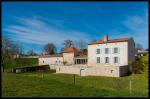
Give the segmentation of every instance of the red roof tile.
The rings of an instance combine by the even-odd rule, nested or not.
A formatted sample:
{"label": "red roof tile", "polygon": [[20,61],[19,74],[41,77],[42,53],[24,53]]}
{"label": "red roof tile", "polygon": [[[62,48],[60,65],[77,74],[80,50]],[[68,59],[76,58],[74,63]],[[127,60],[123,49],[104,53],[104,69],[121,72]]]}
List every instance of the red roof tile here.
{"label": "red roof tile", "polygon": [[66,49],[62,52],[66,53],[77,52],[79,52],[76,48],[72,47]]}
{"label": "red roof tile", "polygon": [[93,42],[92,42],[87,45],[98,44],[108,43],[121,42],[126,42],[130,40],[132,38],[122,38],[118,39],[114,39],[106,41],[102,40],[100,40]]}

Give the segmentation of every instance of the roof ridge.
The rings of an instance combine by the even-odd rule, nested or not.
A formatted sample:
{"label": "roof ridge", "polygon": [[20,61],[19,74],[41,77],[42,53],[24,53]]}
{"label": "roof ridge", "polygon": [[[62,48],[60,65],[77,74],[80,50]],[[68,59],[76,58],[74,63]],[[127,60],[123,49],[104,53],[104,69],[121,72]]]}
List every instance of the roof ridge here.
{"label": "roof ridge", "polygon": [[68,47],[70,48],[66,48],[63,52],[79,52],[77,51],[79,50],[74,47]]}
{"label": "roof ridge", "polygon": [[126,38],[120,38],[116,39],[118,38],[114,39],[111,39],[107,41],[101,40],[97,40],[93,42],[88,43],[90,44],[97,44],[101,43],[99,44],[103,43],[107,43],[105,42],[109,43],[116,42],[121,42],[126,41],[132,38],[133,37],[130,37]]}

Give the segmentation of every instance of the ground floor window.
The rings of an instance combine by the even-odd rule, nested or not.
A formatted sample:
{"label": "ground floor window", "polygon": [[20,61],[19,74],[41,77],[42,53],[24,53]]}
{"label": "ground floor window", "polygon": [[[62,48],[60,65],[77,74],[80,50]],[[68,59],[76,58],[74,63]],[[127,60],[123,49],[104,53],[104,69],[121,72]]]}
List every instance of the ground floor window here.
{"label": "ground floor window", "polygon": [[75,59],[74,63],[77,64],[87,64],[87,59]]}
{"label": "ground floor window", "polygon": [[105,57],[105,63],[109,63],[109,57]]}
{"label": "ground floor window", "polygon": [[118,63],[119,62],[118,57],[114,57],[114,63]]}
{"label": "ground floor window", "polygon": [[97,57],[97,63],[100,63],[100,57]]}

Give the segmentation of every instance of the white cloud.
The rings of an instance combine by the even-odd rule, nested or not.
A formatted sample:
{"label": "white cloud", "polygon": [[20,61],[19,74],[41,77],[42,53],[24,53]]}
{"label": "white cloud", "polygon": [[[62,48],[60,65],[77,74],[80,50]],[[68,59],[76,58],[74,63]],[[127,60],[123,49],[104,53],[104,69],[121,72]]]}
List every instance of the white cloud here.
{"label": "white cloud", "polygon": [[[57,47],[61,47],[64,40],[66,39],[70,39],[74,41],[75,40],[81,39],[87,41],[89,41],[88,35],[85,33],[77,32],[79,31],[67,30],[61,29],[57,27],[53,26],[53,24],[49,24],[47,23],[51,21],[45,21],[49,19],[45,19],[33,18],[21,18],[15,17],[17,23],[18,21],[18,24],[16,25],[10,25],[5,28],[4,31],[8,32],[12,35],[14,35],[16,36],[15,40],[18,40],[22,42],[32,44],[43,45],[49,42],[50,42],[54,43]],[[58,20],[55,20],[52,22],[56,24],[60,22]],[[63,22],[62,24],[61,22],[59,26],[62,26]]]}
{"label": "white cloud", "polygon": [[[146,9],[142,15],[129,16],[125,18],[125,21],[124,19],[121,25],[121,27],[123,27],[123,32],[118,30],[113,31],[111,32],[111,36],[109,37],[114,38],[129,37],[133,37],[135,42],[135,43],[139,43],[143,45],[142,46],[145,48],[148,48],[148,11],[147,13]],[[125,33],[124,31],[125,29],[126,31]]]}

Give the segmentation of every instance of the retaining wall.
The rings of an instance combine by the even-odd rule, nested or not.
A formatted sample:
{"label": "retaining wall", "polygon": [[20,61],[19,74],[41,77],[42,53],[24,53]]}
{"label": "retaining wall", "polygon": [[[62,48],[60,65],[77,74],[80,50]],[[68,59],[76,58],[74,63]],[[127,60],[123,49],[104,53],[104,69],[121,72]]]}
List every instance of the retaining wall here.
{"label": "retaining wall", "polygon": [[[76,74],[84,76],[103,76],[118,77],[127,75],[128,71],[128,66],[106,66],[96,67],[90,66],[92,67],[87,67],[71,66],[56,66],[56,73],[63,73],[72,74]],[[82,72],[81,70],[82,68]]]}

